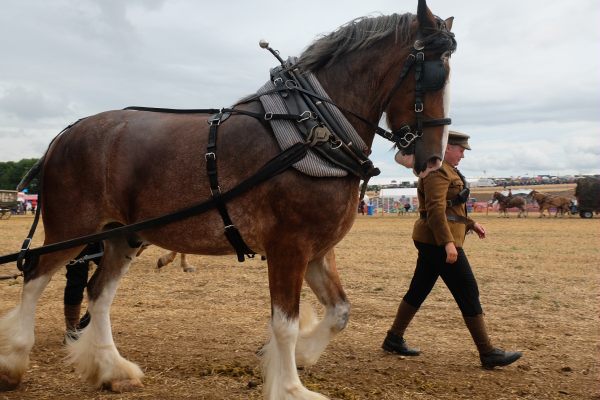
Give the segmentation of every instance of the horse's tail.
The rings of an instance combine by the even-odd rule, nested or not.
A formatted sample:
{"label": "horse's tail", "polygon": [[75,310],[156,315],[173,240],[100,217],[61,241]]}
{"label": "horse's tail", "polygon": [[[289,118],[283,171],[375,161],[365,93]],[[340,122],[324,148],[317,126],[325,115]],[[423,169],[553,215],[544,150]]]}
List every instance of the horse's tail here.
{"label": "horse's tail", "polygon": [[31,181],[38,175],[41,169],[45,159],[46,154],[44,154],[32,167],[25,175],[21,180],[17,186],[16,190],[20,192],[21,191],[28,186]]}

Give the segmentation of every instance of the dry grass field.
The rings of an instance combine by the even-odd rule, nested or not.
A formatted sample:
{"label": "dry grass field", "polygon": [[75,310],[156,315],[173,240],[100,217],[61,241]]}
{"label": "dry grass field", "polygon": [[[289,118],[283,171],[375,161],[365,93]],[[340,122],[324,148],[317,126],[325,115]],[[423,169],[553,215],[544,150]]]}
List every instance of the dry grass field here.
{"label": "dry grass field", "polygon": [[[316,365],[300,371],[301,380],[309,388],[336,399],[600,399],[600,219],[552,218],[503,219],[491,214],[474,217],[488,229],[488,239],[467,238],[466,249],[478,280],[489,329],[495,345],[524,351],[524,357],[514,365],[492,371],[481,370],[476,351],[450,293],[440,280],[407,331],[408,342],[423,349],[420,357],[404,358],[386,354],[379,347],[411,278],[416,255],[410,236],[415,216],[358,217],[349,235],[336,247],[341,278],[353,308],[347,329],[336,337]],[[261,399],[261,381],[256,352],[265,341],[270,310],[265,262],[257,259],[238,264],[234,256],[218,257],[190,256],[189,261],[199,269],[196,273],[183,273],[177,266],[168,266],[157,272],[154,263],[163,250],[152,247],[133,263],[131,270],[123,280],[112,309],[114,339],[122,355],[139,364],[146,374],[144,390],[119,395],[97,390],[80,381],[70,366],[64,364],[62,298],[65,280],[63,271],[57,273],[39,302],[36,324],[36,343],[32,351],[30,367],[19,389],[0,394],[0,399]],[[0,255],[18,250],[33,218],[15,217],[0,223]],[[0,281],[0,314],[5,313],[18,302],[23,279]],[[305,288],[302,300],[317,304],[311,292]],[[15,266],[1,266],[0,274],[10,274]],[[43,234],[40,228],[34,244],[39,245]]]}

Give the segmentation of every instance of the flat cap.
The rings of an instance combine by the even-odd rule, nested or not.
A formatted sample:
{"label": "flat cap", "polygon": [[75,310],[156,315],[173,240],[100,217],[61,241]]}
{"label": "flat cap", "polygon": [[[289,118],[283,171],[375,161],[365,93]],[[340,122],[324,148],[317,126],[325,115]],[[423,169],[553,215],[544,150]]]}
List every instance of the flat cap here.
{"label": "flat cap", "polygon": [[457,145],[458,145],[464,148],[464,149],[471,150],[471,148],[467,140],[471,137],[469,135],[456,131],[449,131],[448,142],[448,144]]}

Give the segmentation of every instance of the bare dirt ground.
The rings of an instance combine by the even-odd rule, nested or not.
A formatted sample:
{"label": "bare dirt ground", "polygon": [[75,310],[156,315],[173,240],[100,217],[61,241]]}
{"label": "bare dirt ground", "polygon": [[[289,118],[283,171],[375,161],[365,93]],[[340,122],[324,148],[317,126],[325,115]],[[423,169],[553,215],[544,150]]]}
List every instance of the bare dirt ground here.
{"label": "bare dirt ground", "polygon": [[[514,365],[492,371],[481,370],[475,348],[450,293],[440,280],[405,335],[411,344],[423,349],[420,357],[404,358],[386,354],[379,347],[411,278],[416,255],[410,236],[414,216],[359,217],[347,237],[337,246],[337,257],[342,280],[353,308],[347,329],[335,338],[316,365],[300,371],[301,380],[309,388],[336,399],[600,399],[600,219],[552,218],[503,219],[491,214],[476,217],[490,232],[486,241],[469,236],[465,246],[478,281],[489,330],[495,345],[524,351],[524,357]],[[167,266],[157,273],[154,261],[164,251],[153,246],[135,261],[122,283],[112,309],[114,339],[122,355],[139,364],[146,374],[143,390],[120,395],[98,390],[80,381],[70,366],[64,364],[62,298],[65,280],[63,271],[57,273],[39,302],[36,324],[36,343],[32,351],[30,367],[19,389],[0,394],[0,399],[261,399],[261,383],[257,350],[265,342],[270,310],[265,262],[256,259],[239,264],[234,256],[220,257],[190,256],[190,262],[199,268],[197,273],[184,273],[176,266]],[[33,218],[15,217],[0,223],[0,255],[18,250]],[[0,314],[4,314],[18,302],[22,284],[21,279],[0,281]],[[312,293],[306,288],[302,300],[317,304]],[[0,267],[0,275],[15,272],[14,265]],[[34,244],[39,246],[42,237],[40,228]]]}

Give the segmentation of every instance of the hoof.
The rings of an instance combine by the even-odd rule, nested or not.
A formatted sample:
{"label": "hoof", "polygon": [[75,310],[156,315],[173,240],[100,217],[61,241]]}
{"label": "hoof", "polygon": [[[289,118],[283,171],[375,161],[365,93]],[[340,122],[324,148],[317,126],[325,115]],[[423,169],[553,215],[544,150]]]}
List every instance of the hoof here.
{"label": "hoof", "polygon": [[20,379],[9,376],[4,373],[0,373],[0,391],[8,391],[16,389],[18,387],[20,383]]}
{"label": "hoof", "polygon": [[143,388],[143,385],[139,379],[123,379],[121,380],[114,380],[104,385],[106,389],[116,393],[131,392]]}
{"label": "hoof", "polygon": [[185,267],[184,269],[183,267],[183,272],[196,272],[196,268],[194,267]]}

